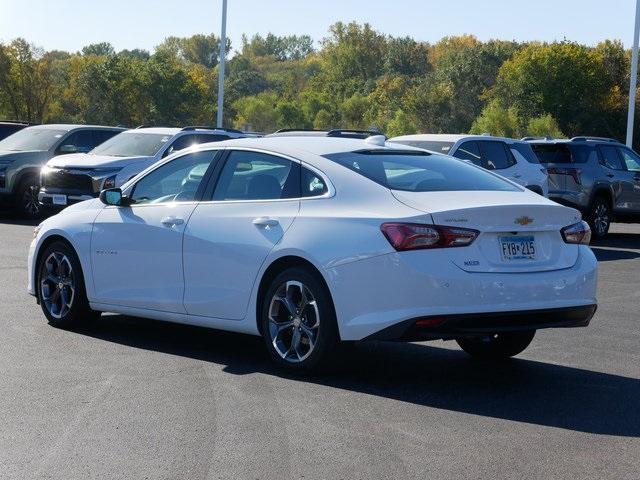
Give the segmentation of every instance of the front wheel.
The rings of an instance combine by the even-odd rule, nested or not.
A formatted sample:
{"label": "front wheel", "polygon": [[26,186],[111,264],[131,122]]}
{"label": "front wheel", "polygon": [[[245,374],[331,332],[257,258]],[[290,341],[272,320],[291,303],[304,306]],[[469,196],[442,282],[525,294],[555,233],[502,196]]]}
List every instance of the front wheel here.
{"label": "front wheel", "polygon": [[21,217],[31,220],[39,218],[41,216],[42,212],[41,206],[38,199],[38,195],[40,187],[39,182],[36,176],[31,175],[21,180],[15,194],[16,202],[16,209]]}
{"label": "front wheel", "polygon": [[286,270],[278,275],[272,282],[263,299],[261,324],[263,337],[268,351],[275,362],[291,371],[303,373],[322,370],[330,365],[338,352],[339,340],[336,318],[331,298],[327,289],[317,276],[305,268],[295,267]]}
{"label": "front wheel", "polygon": [[535,330],[522,332],[508,332],[492,334],[487,335],[461,338],[456,340],[458,344],[465,352],[474,357],[484,359],[490,359],[495,360],[508,358],[517,355],[527,348],[535,336]]}
{"label": "front wheel", "polygon": [[80,263],[73,249],[64,242],[58,241],[48,246],[40,257],[38,268],[38,296],[43,312],[51,325],[60,328],[70,328],[78,326],[83,323],[99,317],[100,313],[90,309],[85,289],[83,275]]}

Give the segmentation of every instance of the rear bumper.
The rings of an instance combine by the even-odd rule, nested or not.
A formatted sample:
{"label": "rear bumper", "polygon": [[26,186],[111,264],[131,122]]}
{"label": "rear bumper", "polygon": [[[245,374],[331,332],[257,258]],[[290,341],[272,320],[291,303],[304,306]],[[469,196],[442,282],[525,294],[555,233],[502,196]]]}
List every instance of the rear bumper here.
{"label": "rear bumper", "polygon": [[386,340],[415,341],[437,339],[446,339],[503,332],[526,331],[550,328],[587,327],[597,308],[596,304],[576,307],[549,309],[471,314],[453,315],[420,318],[408,320],[394,325],[369,336],[364,340]]}

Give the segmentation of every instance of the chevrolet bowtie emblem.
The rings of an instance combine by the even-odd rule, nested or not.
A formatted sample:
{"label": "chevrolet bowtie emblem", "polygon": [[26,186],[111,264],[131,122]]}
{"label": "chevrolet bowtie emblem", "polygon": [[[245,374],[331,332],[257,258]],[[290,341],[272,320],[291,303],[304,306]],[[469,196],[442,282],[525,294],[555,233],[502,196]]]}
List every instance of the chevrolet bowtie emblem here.
{"label": "chevrolet bowtie emblem", "polygon": [[521,216],[523,217],[516,218],[514,222],[515,224],[519,224],[520,225],[525,226],[529,224],[533,223],[534,219],[531,218],[527,216]]}

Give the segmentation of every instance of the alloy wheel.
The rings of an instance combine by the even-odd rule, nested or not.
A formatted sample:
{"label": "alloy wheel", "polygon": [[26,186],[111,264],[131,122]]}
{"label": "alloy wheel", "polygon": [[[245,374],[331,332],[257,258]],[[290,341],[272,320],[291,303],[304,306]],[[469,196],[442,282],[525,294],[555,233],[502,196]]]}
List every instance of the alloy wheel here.
{"label": "alloy wheel", "polygon": [[48,256],[43,265],[40,276],[41,299],[44,305],[51,316],[57,319],[64,317],[72,308],[75,295],[75,277],[71,263],[68,257],[64,254],[60,252],[53,252]]}
{"label": "alloy wheel", "polygon": [[599,203],[596,207],[594,213],[594,218],[593,223],[598,235],[601,236],[605,235],[607,231],[609,223],[609,218],[608,207],[603,203]]}
{"label": "alloy wheel", "polygon": [[270,339],[273,346],[280,357],[286,361],[293,363],[300,363],[309,357],[313,351],[317,342],[320,325],[320,316],[316,300],[310,289],[301,282],[290,280],[280,285],[270,301],[268,314]]}
{"label": "alloy wheel", "polygon": [[22,206],[25,213],[32,217],[38,216],[40,212],[40,206],[38,198],[39,186],[35,185],[27,185],[22,194]]}

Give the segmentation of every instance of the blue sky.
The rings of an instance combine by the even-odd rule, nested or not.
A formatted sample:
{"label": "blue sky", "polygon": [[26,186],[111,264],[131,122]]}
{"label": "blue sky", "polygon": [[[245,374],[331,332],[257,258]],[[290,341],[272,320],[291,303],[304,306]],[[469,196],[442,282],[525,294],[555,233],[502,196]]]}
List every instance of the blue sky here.
{"label": "blue sky", "polygon": [[[396,36],[410,35],[416,39],[433,42],[444,36],[471,33],[483,40],[491,38],[526,40],[561,40],[565,38],[592,45],[606,38],[620,39],[629,47],[632,41],[635,0],[474,0],[326,0],[322,1],[284,0],[228,0],[228,33],[234,46],[239,46],[242,33],[310,34],[316,41],[326,36],[328,26],[337,21],[368,22],[379,31]],[[220,0],[185,0],[181,2],[157,0],[0,0],[0,42],[21,36],[47,49],[79,50],[83,45],[103,41],[111,42],[117,50],[128,48],[151,49],[169,35],[186,36],[196,33],[220,32]]]}

